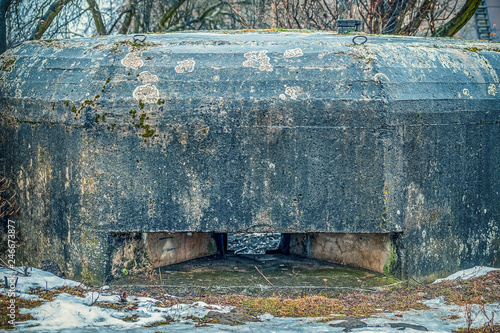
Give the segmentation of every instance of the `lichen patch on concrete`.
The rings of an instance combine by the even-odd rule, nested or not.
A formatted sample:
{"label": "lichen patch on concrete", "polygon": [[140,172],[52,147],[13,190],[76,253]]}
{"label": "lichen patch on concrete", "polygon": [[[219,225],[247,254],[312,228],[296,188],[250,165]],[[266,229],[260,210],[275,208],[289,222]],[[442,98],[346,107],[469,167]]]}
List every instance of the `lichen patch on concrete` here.
{"label": "lichen patch on concrete", "polygon": [[495,84],[490,84],[488,88],[488,94],[491,95],[496,96],[497,90]]}
{"label": "lichen patch on concrete", "polygon": [[176,62],[179,64],[175,67],[175,70],[177,73],[192,72],[194,71],[195,65],[195,61],[191,58],[189,58],[189,59]]}
{"label": "lichen patch on concrete", "polygon": [[159,92],[157,88],[153,85],[149,83],[144,85],[139,86],[134,90],[133,95],[133,96],[136,100],[141,101],[147,103],[155,103],[158,101],[159,97]]}
{"label": "lichen patch on concrete", "polygon": [[469,89],[465,88],[464,88],[462,92],[465,99],[466,98],[473,98],[470,93]]}
{"label": "lichen patch on concrete", "polygon": [[244,56],[247,60],[243,62],[243,66],[246,67],[255,68],[260,70],[261,71],[273,71],[273,67],[270,63],[270,59],[267,55],[268,50],[263,50],[261,51],[253,51],[245,53]]}
{"label": "lichen patch on concrete", "polygon": [[[291,99],[296,100],[298,96],[302,94],[302,88],[298,86],[294,86],[292,87],[286,87],[285,92],[286,95],[290,96]],[[280,97],[281,99],[281,96]]]}
{"label": "lichen patch on concrete", "polygon": [[296,48],[294,49],[290,49],[285,51],[283,55],[286,58],[298,57],[303,56],[303,53],[301,49],[300,48]]}
{"label": "lichen patch on concrete", "polygon": [[144,71],[139,74],[138,79],[144,83],[156,82],[158,81],[158,77],[154,74],[153,74],[148,71]]}
{"label": "lichen patch on concrete", "polygon": [[142,52],[129,52],[121,61],[122,65],[126,67],[128,70],[128,68],[137,69],[141,68],[144,64],[144,63],[141,59]]}
{"label": "lichen patch on concrete", "polygon": [[105,42],[99,42],[94,45],[88,50],[85,52],[101,52],[105,51],[110,50],[115,47],[115,46],[116,45]]}
{"label": "lichen patch on concrete", "polygon": [[0,71],[9,72],[11,72],[17,59],[19,57],[6,52],[6,53],[0,55]]}

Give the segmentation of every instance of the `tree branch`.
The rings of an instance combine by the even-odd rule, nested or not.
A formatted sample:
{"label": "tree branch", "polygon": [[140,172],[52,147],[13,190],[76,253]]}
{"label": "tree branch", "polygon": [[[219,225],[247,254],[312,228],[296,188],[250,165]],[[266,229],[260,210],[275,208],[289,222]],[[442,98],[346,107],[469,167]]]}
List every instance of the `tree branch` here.
{"label": "tree branch", "polygon": [[41,38],[47,29],[48,29],[52,22],[63,8],[63,7],[73,0],[58,0],[51,5],[46,12],[42,17],[37,26],[30,39],[33,40],[37,40]]}
{"label": "tree branch", "polygon": [[410,23],[401,30],[407,35],[411,35],[417,31],[417,30],[420,26],[423,19],[427,17],[432,6],[434,0],[425,0],[420,7],[414,19],[410,21]]}
{"label": "tree branch", "polygon": [[479,6],[482,0],[467,0],[455,17],[454,17],[449,21],[447,23],[436,29],[433,35],[435,37],[450,37],[457,33],[470,19],[474,14]]}
{"label": "tree branch", "polygon": [[118,33],[121,34],[127,34],[132,21],[132,19],[135,13],[135,8],[134,4],[131,4],[131,6],[128,10],[122,25]]}
{"label": "tree branch", "polygon": [[101,13],[99,9],[98,5],[95,0],[87,0],[87,2],[91,11],[98,34],[99,35],[106,35],[106,29],[102,19]]}
{"label": "tree branch", "polygon": [[388,10],[386,22],[384,28],[383,33],[388,34],[393,34],[400,29],[401,25],[402,17],[404,14],[408,1],[404,0],[402,1],[392,1]]}
{"label": "tree branch", "polygon": [[111,32],[113,31],[115,27],[121,19],[124,14],[130,12],[131,10],[132,9],[128,9],[126,10],[121,12],[118,17],[112,25],[109,30],[109,33],[113,33]]}
{"label": "tree branch", "polygon": [[173,15],[178,9],[186,0],[180,0],[173,6],[172,6],[168,12],[166,12],[157,25],[155,29],[155,31],[159,31],[164,29],[165,27],[165,23],[166,23],[168,19],[170,19]]}
{"label": "tree branch", "polygon": [[7,12],[11,3],[12,3],[12,0],[1,0],[0,3],[0,54],[1,54],[6,51],[7,47],[7,33],[6,20],[5,20]]}
{"label": "tree branch", "polygon": [[213,5],[211,6],[207,9],[206,9],[204,13],[199,16],[199,17],[187,20],[176,25],[168,29],[167,32],[176,31],[180,30],[194,23],[200,22],[212,11],[218,7],[223,4],[220,2]]}

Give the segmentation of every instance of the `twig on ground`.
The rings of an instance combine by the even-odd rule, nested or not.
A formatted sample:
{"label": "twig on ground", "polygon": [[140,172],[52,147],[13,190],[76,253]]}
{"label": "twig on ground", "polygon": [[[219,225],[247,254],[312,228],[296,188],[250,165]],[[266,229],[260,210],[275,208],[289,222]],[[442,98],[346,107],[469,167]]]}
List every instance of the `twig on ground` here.
{"label": "twig on ground", "polygon": [[91,305],[94,305],[98,300],[104,287],[107,280],[108,276],[105,276],[105,279],[103,280],[101,288],[99,288],[97,292],[98,294],[97,298],[94,301],[93,297],[93,293],[91,290],[92,294],[92,301]]}
{"label": "twig on ground", "polygon": [[408,277],[415,282],[420,285],[428,287],[426,285],[418,281],[410,276]]}
{"label": "twig on ground", "polygon": [[257,266],[254,266],[256,269],[262,276],[272,287],[276,288],[268,279],[258,268]]}
{"label": "twig on ground", "polygon": [[26,271],[26,274],[21,271],[16,270],[12,268],[7,264],[6,264],[4,260],[0,258],[0,266],[1,266],[17,273],[25,276],[29,276],[29,275]]}

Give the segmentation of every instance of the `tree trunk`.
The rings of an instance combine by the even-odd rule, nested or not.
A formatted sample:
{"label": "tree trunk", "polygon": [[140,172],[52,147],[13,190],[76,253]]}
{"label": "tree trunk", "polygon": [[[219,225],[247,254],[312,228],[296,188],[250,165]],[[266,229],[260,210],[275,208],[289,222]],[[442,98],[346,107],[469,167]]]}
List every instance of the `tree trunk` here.
{"label": "tree trunk", "polygon": [[138,34],[140,31],[141,24],[140,26],[141,17],[139,8],[137,8],[135,12],[134,19],[133,32],[134,34]]}
{"label": "tree trunk", "polygon": [[433,35],[435,37],[450,37],[457,33],[470,19],[474,14],[479,6],[482,0],[467,0],[455,17],[442,26],[436,29]]}
{"label": "tree trunk", "polygon": [[124,21],[121,27],[120,26],[119,34],[127,34],[133,17],[134,17],[135,13],[135,3],[131,3],[131,7],[130,8],[127,12],[126,17],[125,15]]}
{"label": "tree trunk", "polygon": [[7,50],[7,43],[6,24],[6,14],[9,7],[12,1],[13,0],[0,0],[0,54],[1,54]]}
{"label": "tree trunk", "polygon": [[103,21],[99,7],[95,0],[87,0],[87,2],[91,11],[98,34],[99,35],[106,35],[106,29],[104,24]]}
{"label": "tree trunk", "polygon": [[67,4],[72,0],[58,0],[51,5],[48,9],[46,13],[42,17],[42,18],[38,24],[30,39],[37,40],[41,38],[52,22],[63,8]]}
{"label": "tree trunk", "polygon": [[143,32],[150,32],[151,30],[151,16],[152,4],[152,0],[145,0],[143,18]]}

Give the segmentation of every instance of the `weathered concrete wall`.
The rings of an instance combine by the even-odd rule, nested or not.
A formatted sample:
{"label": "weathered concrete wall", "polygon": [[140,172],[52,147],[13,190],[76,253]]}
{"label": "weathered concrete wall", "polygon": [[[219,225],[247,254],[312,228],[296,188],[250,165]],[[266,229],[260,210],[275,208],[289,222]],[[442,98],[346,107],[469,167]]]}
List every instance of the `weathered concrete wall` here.
{"label": "weathered concrete wall", "polygon": [[[290,254],[305,256],[328,261],[340,264],[363,268],[382,273],[389,273],[389,267],[397,261],[394,244],[393,246],[390,234],[346,234],[324,233],[315,233],[311,234],[292,234],[290,242]],[[393,250],[393,258],[391,258],[391,247]]]}
{"label": "weathered concrete wall", "polygon": [[160,267],[186,261],[193,259],[216,254],[217,250],[215,242],[210,233],[148,233],[145,241],[147,250],[153,267]]}
{"label": "weathered concrete wall", "polygon": [[110,37],[26,43],[2,55],[0,62],[0,176],[9,177],[17,184],[21,210],[17,217],[24,242],[17,255],[35,264],[48,257],[60,264],[70,275],[79,276],[83,273],[82,258],[94,276],[102,276],[111,270],[111,253],[117,241],[112,232],[194,232],[381,233],[398,235],[398,274],[409,274],[418,278],[442,275],[459,268],[491,263],[499,251],[500,129],[500,47],[493,43],[471,43],[449,40],[369,36],[366,45],[352,45],[351,37],[317,33],[252,34],[183,34],[149,35],[145,44],[133,42],[131,36]]}

